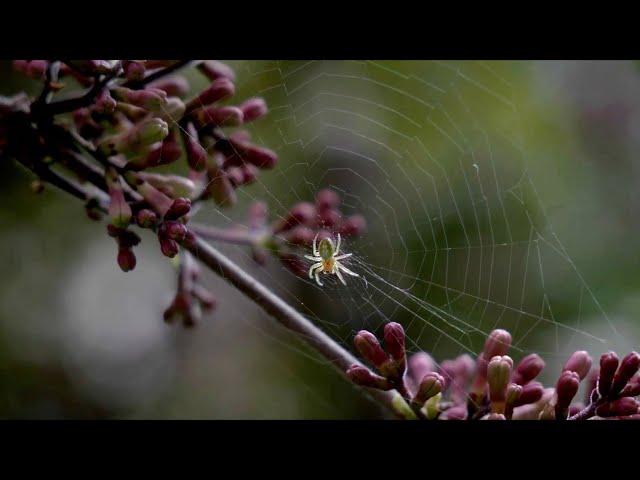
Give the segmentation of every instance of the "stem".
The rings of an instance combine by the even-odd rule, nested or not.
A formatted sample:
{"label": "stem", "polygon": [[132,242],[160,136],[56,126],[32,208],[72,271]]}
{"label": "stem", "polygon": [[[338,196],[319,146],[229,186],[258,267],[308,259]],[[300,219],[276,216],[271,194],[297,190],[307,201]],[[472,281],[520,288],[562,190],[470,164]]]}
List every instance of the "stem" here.
{"label": "stem", "polygon": [[[192,254],[213,271],[228,281],[261,307],[287,329],[291,331],[308,343],[343,374],[353,364],[362,365],[357,359],[301,314],[257,280],[252,277],[220,252],[201,238],[196,237],[196,241],[186,247]],[[394,397],[398,394],[393,391],[386,392],[371,389],[367,391],[376,401],[392,413],[398,415],[397,411],[394,405]]]}
{"label": "stem", "polygon": [[247,245],[251,246],[256,244],[261,237],[248,229],[231,228],[227,229],[196,224],[190,224],[189,227],[192,231],[202,237],[210,240],[242,245]]}

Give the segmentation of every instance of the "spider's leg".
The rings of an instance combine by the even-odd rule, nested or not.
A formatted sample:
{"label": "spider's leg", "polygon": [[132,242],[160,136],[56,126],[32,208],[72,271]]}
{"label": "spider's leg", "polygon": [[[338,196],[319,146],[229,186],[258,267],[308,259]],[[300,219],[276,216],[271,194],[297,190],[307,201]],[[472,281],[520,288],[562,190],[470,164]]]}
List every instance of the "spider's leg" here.
{"label": "spider's leg", "polygon": [[353,253],[346,253],[348,254],[339,255],[341,256],[334,257],[334,260],[341,260],[349,257],[353,255]]}
{"label": "spider's leg", "polygon": [[320,269],[316,269],[315,274],[315,279],[317,284],[322,287],[323,285],[319,278],[319,273]]}
{"label": "spider's leg", "polygon": [[318,256],[316,256],[304,255],[305,258],[312,261],[317,262],[322,261],[322,258]]}
{"label": "spider's leg", "polygon": [[323,263],[320,262],[312,264],[309,270],[309,278],[313,280],[314,270],[322,266],[322,264]]}
{"label": "spider's leg", "polygon": [[337,276],[343,285],[346,286],[346,283],[339,269],[340,268],[334,267],[334,272]]}
{"label": "spider's leg", "polygon": [[341,237],[339,232],[337,235],[337,242],[336,249],[334,255],[338,255],[340,250],[341,241]]}
{"label": "spider's leg", "polygon": [[319,233],[317,233],[314,238],[313,243],[313,255],[317,257],[319,256],[319,254],[317,248],[317,240]]}
{"label": "spider's leg", "polygon": [[338,268],[349,275],[356,277],[358,277],[360,276],[356,273],[343,266],[342,264],[338,263],[337,264]]}

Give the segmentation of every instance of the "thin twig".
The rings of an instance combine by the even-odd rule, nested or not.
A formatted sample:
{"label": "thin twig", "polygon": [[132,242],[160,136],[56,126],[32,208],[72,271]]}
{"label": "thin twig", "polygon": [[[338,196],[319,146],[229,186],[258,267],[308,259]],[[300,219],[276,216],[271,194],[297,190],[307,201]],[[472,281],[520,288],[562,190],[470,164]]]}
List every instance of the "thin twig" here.
{"label": "thin twig", "polygon": [[[309,344],[343,374],[350,366],[362,364],[353,355],[343,348],[305,317],[257,280],[251,276],[215,248],[202,239],[196,236],[196,240],[188,249],[194,256],[216,273],[228,281],[261,307],[284,327],[293,332]],[[394,415],[399,415],[393,403],[398,393],[394,391],[367,390],[367,393]]]}

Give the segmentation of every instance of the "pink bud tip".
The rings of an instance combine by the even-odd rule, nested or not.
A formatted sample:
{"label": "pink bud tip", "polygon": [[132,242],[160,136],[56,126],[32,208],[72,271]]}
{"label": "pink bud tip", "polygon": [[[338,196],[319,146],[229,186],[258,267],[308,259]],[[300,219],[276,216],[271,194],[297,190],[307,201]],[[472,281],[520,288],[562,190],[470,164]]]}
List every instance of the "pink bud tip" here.
{"label": "pink bud tip", "polygon": [[404,361],[406,353],[405,350],[405,334],[403,326],[396,322],[390,322],[384,326],[384,333],[385,347],[393,359],[399,362]]}
{"label": "pink bud tip", "polygon": [[372,333],[365,330],[360,330],[354,338],[354,343],[356,348],[364,359],[366,360],[376,367],[380,367],[388,360],[388,356],[382,348],[377,338]]}
{"label": "pink bud tip", "polygon": [[586,351],[575,351],[570,357],[563,367],[563,371],[572,371],[577,372],[581,380],[585,378],[589,372],[591,368],[592,364],[592,359]]}

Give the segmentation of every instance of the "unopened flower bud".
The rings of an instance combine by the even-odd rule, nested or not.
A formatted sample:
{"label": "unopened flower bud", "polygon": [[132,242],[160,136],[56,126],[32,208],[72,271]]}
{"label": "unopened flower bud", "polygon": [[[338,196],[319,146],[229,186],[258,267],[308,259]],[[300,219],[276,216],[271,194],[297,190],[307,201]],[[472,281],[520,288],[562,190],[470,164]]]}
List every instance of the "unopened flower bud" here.
{"label": "unopened flower bud", "polygon": [[442,420],[466,420],[468,415],[467,406],[465,405],[455,405],[444,411],[438,418]]}
{"label": "unopened flower bud", "polygon": [[258,119],[266,115],[267,113],[267,106],[265,101],[261,98],[252,98],[247,100],[240,105],[240,110],[243,112],[244,122],[248,123]]}
{"label": "unopened flower bud", "polygon": [[178,242],[182,242],[186,238],[187,232],[187,227],[183,223],[175,221],[165,221],[163,224],[163,231],[165,235],[169,238]]}
{"label": "unopened flower bud", "polygon": [[426,374],[418,385],[417,392],[413,399],[413,402],[419,405],[423,405],[426,401],[442,392],[444,388],[445,382],[444,378],[439,374],[435,372],[430,372]]}
{"label": "unopened flower bud", "polygon": [[514,409],[522,393],[523,388],[520,384],[510,383],[507,388],[505,400],[505,409],[504,413],[506,418],[511,419]]}
{"label": "unopened flower bud", "polygon": [[203,310],[209,312],[214,310],[217,304],[216,300],[212,294],[206,289],[199,284],[196,284],[193,289],[193,294],[198,300],[201,303]]}
{"label": "unopened flower bud", "polygon": [[122,64],[125,76],[129,80],[134,81],[138,81],[143,79],[145,75],[146,70],[144,64],[141,62],[130,60],[125,60]]}
{"label": "unopened flower bud", "polygon": [[158,235],[161,250],[164,255],[170,258],[172,258],[176,256],[179,250],[178,243],[174,240],[164,235]]}
{"label": "unopened flower bud", "polygon": [[333,228],[340,223],[341,219],[341,215],[337,210],[329,209],[325,209],[323,210],[319,210],[318,215],[318,226],[325,228]]}
{"label": "unopened flower bud", "polygon": [[265,224],[267,219],[268,209],[266,203],[261,201],[255,201],[248,206],[247,213],[247,222],[250,229],[255,230],[262,228]]}
{"label": "unopened flower bud", "polygon": [[614,377],[611,389],[611,393],[615,395],[619,394],[629,381],[636,373],[640,367],[640,354],[634,351],[623,358],[617,371]]}
{"label": "unopened flower bud", "polygon": [[233,206],[237,200],[235,191],[225,171],[219,168],[217,159],[219,155],[213,155],[207,162],[207,171],[208,181],[206,185],[206,191],[214,200],[219,205],[223,207]]}
{"label": "unopened flower bud", "polygon": [[211,107],[198,109],[193,115],[195,120],[200,127],[211,126],[227,127],[228,126],[239,126],[243,124],[244,118],[243,111],[237,107],[233,106],[222,106],[220,107]]}
{"label": "unopened flower bud", "polygon": [[235,80],[235,74],[233,70],[227,65],[221,62],[213,60],[202,61],[198,66],[198,70],[206,76],[212,81],[216,80],[220,78],[226,78],[230,80]]}
{"label": "unopened flower bud", "polygon": [[489,394],[492,406],[492,411],[502,413],[504,410],[506,395],[506,391],[511,375],[513,364],[511,357],[506,356],[494,356],[490,361],[487,368],[487,378],[489,386]]}
{"label": "unopened flower bud", "polygon": [[427,353],[422,351],[411,355],[408,359],[408,372],[409,376],[417,385],[426,374],[436,370],[437,366],[433,358]]}
{"label": "unopened flower bud", "polygon": [[639,413],[639,405],[637,401],[630,397],[622,397],[622,398],[603,404],[596,409],[596,415],[604,417],[633,415]]}
{"label": "unopened flower bud", "polygon": [[346,237],[354,236],[358,236],[362,234],[366,229],[366,221],[363,216],[359,215],[353,215],[348,217],[344,220],[340,226],[339,232]]}
{"label": "unopened flower bud", "polygon": [[178,75],[157,80],[151,83],[150,87],[164,91],[169,97],[184,97],[189,91],[189,84],[186,78]]}
{"label": "unopened flower bud", "polygon": [[383,390],[390,390],[393,388],[390,382],[385,378],[372,372],[366,367],[359,365],[352,365],[347,371],[346,373],[349,379],[356,384],[361,386]]}
{"label": "unopened flower bud", "polygon": [[562,373],[556,385],[556,394],[555,417],[558,420],[563,420],[567,418],[569,407],[579,388],[580,382],[580,376],[575,372],[568,370]]}
{"label": "unopened flower bud", "polygon": [[191,201],[187,198],[178,198],[174,200],[169,209],[165,214],[164,217],[165,220],[176,220],[181,217],[189,213],[191,208]]}
{"label": "unopened flower bud", "polygon": [[111,91],[113,96],[116,100],[131,104],[151,112],[158,113],[162,113],[167,105],[167,94],[162,90],[154,88],[150,88],[141,90],[134,90],[124,87],[114,87]]}
{"label": "unopened flower bud", "polygon": [[309,228],[304,226],[297,226],[289,231],[285,237],[286,241],[294,245],[307,246],[311,244],[316,234]]}
{"label": "unopened flower bud", "polygon": [[544,360],[537,354],[534,353],[523,357],[516,367],[513,376],[513,382],[522,385],[526,384],[538,376],[545,366]]}
{"label": "unopened flower bud", "polygon": [[624,397],[633,397],[640,396],[640,376],[636,376],[631,379],[623,389],[620,395]]}
{"label": "unopened flower bud", "polygon": [[222,77],[215,80],[195,98],[188,103],[187,108],[189,112],[194,110],[231,97],[235,94],[235,86],[232,81],[227,78]]}
{"label": "unopened flower bud", "polygon": [[274,233],[280,233],[290,229],[298,225],[310,225],[314,219],[316,211],[313,204],[306,202],[300,202],[292,207],[287,216],[276,224],[274,228]]}
{"label": "unopened flower bud", "polygon": [[518,399],[515,402],[514,406],[516,407],[537,402],[541,399],[544,393],[544,388],[542,384],[535,381],[531,381],[524,385]]}
{"label": "unopened flower bud", "polygon": [[600,360],[600,371],[597,384],[598,388],[598,392],[602,398],[603,397],[609,394],[615,374],[619,364],[619,360],[617,354],[612,351],[602,354]]}
{"label": "unopened flower bud", "polygon": [[354,338],[354,343],[356,348],[362,357],[377,368],[382,367],[384,363],[388,361],[388,356],[382,348],[377,338],[372,333],[365,330],[362,330],[358,332]]}
{"label": "unopened flower bud", "polygon": [[384,336],[385,346],[387,351],[403,372],[406,362],[405,339],[405,333],[402,325],[396,322],[390,322],[385,325],[384,330]]}
{"label": "unopened flower bud", "polygon": [[169,97],[166,102],[166,106],[161,110],[163,111],[157,113],[158,116],[166,121],[171,122],[179,122],[182,118],[186,110],[186,106],[182,100],[176,97]]}
{"label": "unopened flower bud", "polygon": [[511,344],[512,339],[510,333],[502,329],[496,329],[490,333],[485,343],[483,351],[486,359],[491,359],[496,356],[506,355]]}
{"label": "unopened flower bud", "polygon": [[94,104],[94,108],[96,112],[107,114],[110,114],[114,112],[116,108],[116,101],[110,94],[109,90],[105,88],[97,95]]}
{"label": "unopened flower bud", "polygon": [[120,247],[118,250],[117,261],[122,271],[126,272],[130,271],[134,269],[136,265],[136,258],[134,253],[131,248],[126,248]]}
{"label": "unopened flower bud", "polygon": [[190,122],[187,127],[186,132],[183,136],[188,163],[191,168],[197,171],[203,171],[207,165],[207,153],[203,146],[199,143],[197,131],[193,125]]}
{"label": "unopened flower bud", "polygon": [[132,212],[131,208],[125,198],[123,190],[118,176],[113,170],[109,170],[106,175],[110,201],[108,211],[111,219],[111,223],[117,227],[124,228],[131,222]]}
{"label": "unopened flower bud", "polygon": [[590,370],[592,365],[592,359],[586,351],[575,351],[570,357],[563,367],[563,371],[573,371],[579,374],[580,380],[582,380],[586,377]]}
{"label": "unopened flower bud", "polygon": [[141,209],[136,216],[136,221],[139,226],[143,228],[151,228],[157,224],[157,215],[152,211],[148,209]]}
{"label": "unopened flower bud", "polygon": [[340,204],[341,200],[339,195],[333,190],[329,189],[321,189],[316,195],[316,205],[319,210],[333,209],[337,208]]}

